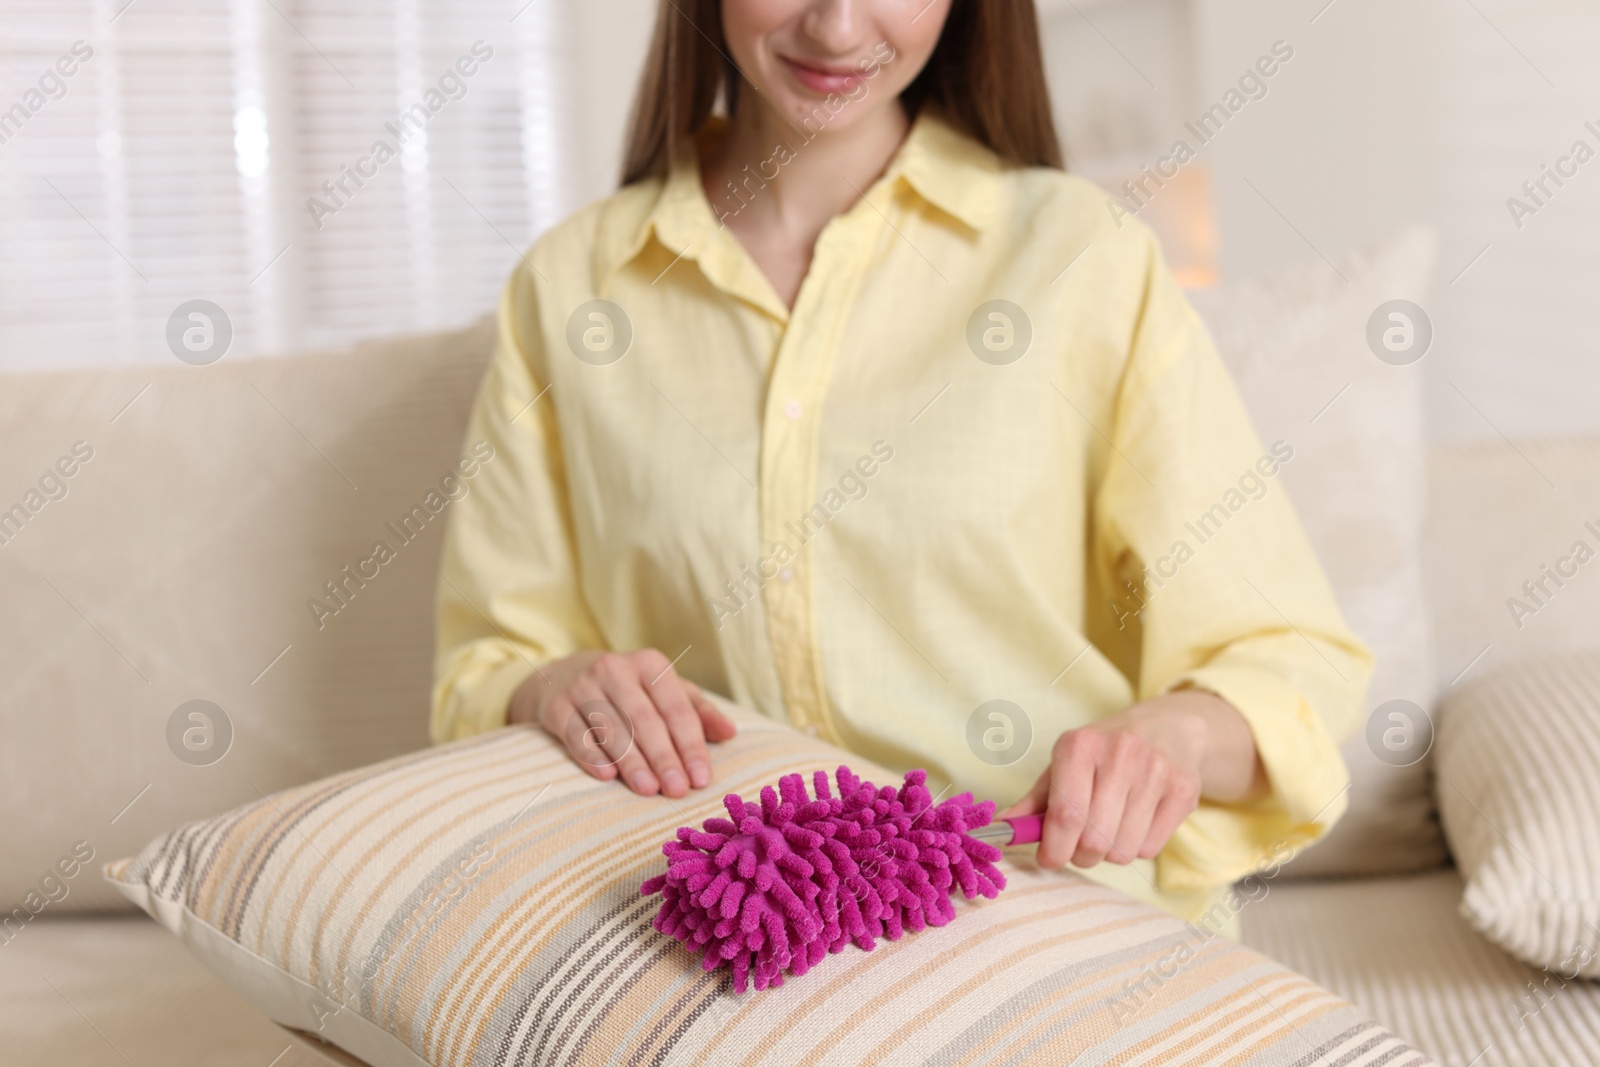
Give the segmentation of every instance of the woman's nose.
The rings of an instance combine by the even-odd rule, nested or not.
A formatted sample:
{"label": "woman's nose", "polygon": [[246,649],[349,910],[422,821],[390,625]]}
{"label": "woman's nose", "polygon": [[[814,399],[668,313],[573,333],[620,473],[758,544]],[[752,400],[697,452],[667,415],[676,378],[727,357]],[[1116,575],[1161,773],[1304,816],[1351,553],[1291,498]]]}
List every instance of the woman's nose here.
{"label": "woman's nose", "polygon": [[815,0],[804,17],[803,24],[804,33],[832,55],[847,55],[856,51],[865,43],[862,39],[867,21],[865,17],[868,0]]}

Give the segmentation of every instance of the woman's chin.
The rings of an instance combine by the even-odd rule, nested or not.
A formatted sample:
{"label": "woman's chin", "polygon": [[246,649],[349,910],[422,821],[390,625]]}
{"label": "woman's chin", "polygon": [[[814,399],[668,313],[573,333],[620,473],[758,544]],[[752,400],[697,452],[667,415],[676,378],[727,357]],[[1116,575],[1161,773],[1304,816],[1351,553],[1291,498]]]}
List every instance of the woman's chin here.
{"label": "woman's chin", "polygon": [[[821,134],[843,132],[868,119],[874,108],[865,101],[849,101],[837,96],[815,95],[787,91],[764,97],[776,112],[786,118],[787,122],[808,140]],[[882,106],[877,100],[871,103]]]}

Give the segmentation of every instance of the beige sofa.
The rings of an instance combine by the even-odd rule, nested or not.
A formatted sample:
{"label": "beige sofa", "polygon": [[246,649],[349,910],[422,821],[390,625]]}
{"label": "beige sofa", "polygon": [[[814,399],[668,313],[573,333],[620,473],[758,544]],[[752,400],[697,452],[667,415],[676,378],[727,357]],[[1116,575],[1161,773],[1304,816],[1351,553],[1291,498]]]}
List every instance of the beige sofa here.
{"label": "beige sofa", "polygon": [[[289,1067],[338,1057],[273,1025],[209,974],[175,939],[98,883],[99,862],[134,853],[152,836],[186,819],[221,811],[282,787],[424,746],[433,582],[446,508],[372,581],[349,583],[343,571],[450,469],[491,334],[486,323],[465,331],[377,343],[337,355],[15,376],[0,384],[0,510],[22,502],[26,516],[0,528],[0,649],[7,667],[0,679],[0,790],[8,817],[0,832],[0,891],[7,909],[44,884],[48,900],[35,917],[9,924],[0,938],[0,1063],[237,1065]],[[1273,880],[1242,914],[1248,942],[1350,999],[1445,1065],[1600,1063],[1600,989],[1576,982],[1553,990],[1547,976],[1502,954],[1456,916],[1462,884],[1449,867],[1402,876],[1316,881]],[[1583,507],[1600,517],[1600,441],[1497,443],[1437,449],[1431,461],[1428,561],[1436,655],[1446,689],[1538,649],[1600,645],[1600,589],[1574,588],[1524,631],[1503,635],[1504,600],[1524,581],[1529,549]],[[184,749],[182,705],[198,699],[223,710],[205,744]],[[339,613],[319,619],[306,606],[331,583],[346,590]],[[95,857],[70,879],[50,875],[75,848]]]}

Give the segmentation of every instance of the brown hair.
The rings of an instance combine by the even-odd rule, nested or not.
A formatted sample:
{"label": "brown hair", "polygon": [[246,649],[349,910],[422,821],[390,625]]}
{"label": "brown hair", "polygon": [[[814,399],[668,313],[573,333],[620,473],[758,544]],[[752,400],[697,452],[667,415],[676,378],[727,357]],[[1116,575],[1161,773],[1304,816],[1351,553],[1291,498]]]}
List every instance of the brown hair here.
{"label": "brown hair", "polygon": [[[948,122],[991,149],[1006,165],[1063,167],[1062,154],[1055,131],[1043,67],[1034,0],[953,0],[948,19],[928,63],[901,95],[902,104],[913,117],[923,106],[934,105]],[[721,0],[661,0],[652,40],[634,104],[626,146],[622,184],[665,175],[680,146],[692,139],[709,119],[720,96],[730,113],[737,107],[742,78],[728,54],[721,16]]]}

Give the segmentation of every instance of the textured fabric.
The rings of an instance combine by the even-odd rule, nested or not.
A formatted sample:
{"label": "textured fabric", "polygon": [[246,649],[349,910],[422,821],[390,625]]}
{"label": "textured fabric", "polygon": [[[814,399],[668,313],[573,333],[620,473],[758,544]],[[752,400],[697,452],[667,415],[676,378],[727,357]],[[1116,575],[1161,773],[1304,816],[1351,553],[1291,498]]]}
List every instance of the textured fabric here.
{"label": "textured fabric", "polygon": [[729,967],[736,993],[780,987],[785,972],[796,977],[848,945],[870,952],[878,941],[949,924],[955,916],[954,897],[994,899],[1006,883],[995,863],[1003,856],[999,847],[965,833],[991,825],[995,804],[962,794],[935,802],[921,770],[907,772],[902,783],[878,786],[840,765],[832,777],[818,770],[809,781],[795,773],[761,789],[759,802],[725,794],[726,813],[683,828],[663,846],[667,869],[641,884],[641,893],[663,897],[653,925],[701,957],[703,968]]}
{"label": "textured fabric", "polygon": [[[1343,812],[1347,777],[1334,743],[1357,727],[1371,658],[1347,627],[1277,477],[1293,447],[1259,442],[1220,360],[1143,226],[1109,219],[1103,191],[1057,170],[1002,170],[990,152],[925,114],[883,177],[823,232],[793,313],[784,308],[705,198],[691,152],[666,180],[636,184],[553,228],[521,263],[504,292],[498,348],[466,436],[502,456],[452,515],[441,574],[434,736],[460,737],[504,723],[508,698],[540,662],[589,647],[660,648],[686,677],[896,770],[927,767],[932,782],[1009,804],[1046,766],[1057,735],[1189,683],[1227,698],[1248,720],[1274,790],[1248,805],[1201,804],[1155,860],[1118,884],[1178,910],[1320,834]],[[969,721],[993,700],[1011,702],[1016,752],[994,760],[969,738]],[[1010,328],[1021,359],[994,366],[980,338]],[[603,345],[607,332],[627,352],[603,367],[581,339]],[[1010,319],[980,305],[1003,296]]]}
{"label": "textured fabric", "polygon": [[[1600,977],[1600,822],[1600,654],[1600,650],[1535,659],[1495,672],[1453,694],[1440,709],[1437,746],[1439,806],[1451,849],[1466,884],[1461,907],[1466,918],[1488,938],[1522,960],[1564,976]],[[1558,591],[1552,582],[1546,582],[1547,594]]]}
{"label": "textured fabric", "polygon": [[[5,376],[0,386],[0,479],[6,508],[81,441],[93,452],[58,492],[0,545],[0,807],[29,816],[0,820],[0,908],[14,908],[79,841],[93,848],[100,860],[132,852],[164,828],[294,785],[425,745],[432,635],[431,603],[444,522],[434,515],[404,543],[386,525],[401,524],[456,467],[468,410],[492,346],[492,328],[482,326],[288,358],[147,366]],[[167,728],[175,709],[194,698],[217,704],[232,723],[233,741],[218,763],[186,766],[169,748]],[[39,918],[125,902],[97,878],[79,875]],[[348,577],[381,538],[397,553],[374,577]],[[340,608],[319,621],[312,600]]]}
{"label": "textured fabric", "polygon": [[[1436,253],[1432,232],[1414,228],[1385,243],[1276,273],[1267,279],[1234,283],[1194,294],[1195,306],[1207,322],[1262,436],[1291,442],[1296,456],[1280,476],[1326,569],[1347,622],[1373,652],[1377,663],[1363,713],[1397,698],[1431,710],[1436,694],[1429,619],[1425,616],[1422,541],[1426,484],[1422,363],[1395,367],[1373,357],[1365,328],[1374,308],[1392,299],[1426,300]],[[1364,729],[1357,729],[1341,748],[1352,778],[1348,812],[1328,837],[1296,859],[1285,872],[1290,877],[1385,873],[1435,868],[1447,860],[1434,808],[1427,756],[1403,768],[1384,763],[1371,749]]]}
{"label": "textured fabric", "polygon": [[1600,983],[1568,980],[1517,961],[1474,932],[1457,912],[1463,884],[1453,869],[1417,875],[1277,884],[1242,913],[1247,944],[1303,973],[1361,1007],[1400,1036],[1451,1067],[1591,1067],[1600,1061]]}
{"label": "textured fabric", "polygon": [[[1009,885],[996,901],[959,905],[955,922],[861,952],[850,948],[775,991],[734,995],[725,972],[708,975],[682,947],[649,926],[658,901],[640,894],[641,881],[665,867],[660,845],[678,825],[704,818],[720,807],[710,794],[679,804],[585,776],[544,734],[511,728],[294,789],[160,837],[136,858],[109,865],[108,877],[179,935],[222,977],[283,1025],[317,1032],[373,1065],[698,1064],[889,1063],[1359,1065],[1428,1063],[1344,1002],[1263,957],[1077,875],[1039,872],[1022,849],[1004,864]],[[834,767],[844,753],[748,714],[735,712],[743,730],[715,751],[720,786],[748,797],[781,775]],[[862,774],[884,773],[858,760]]]}

